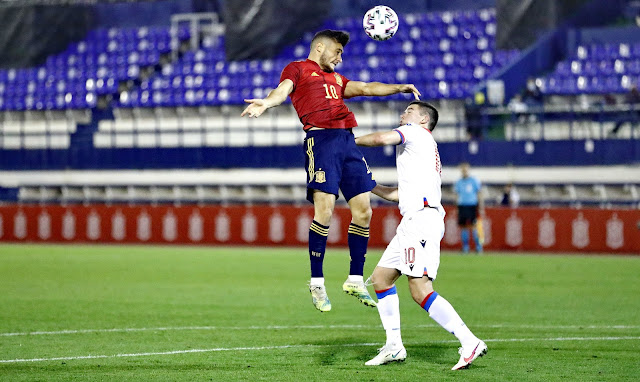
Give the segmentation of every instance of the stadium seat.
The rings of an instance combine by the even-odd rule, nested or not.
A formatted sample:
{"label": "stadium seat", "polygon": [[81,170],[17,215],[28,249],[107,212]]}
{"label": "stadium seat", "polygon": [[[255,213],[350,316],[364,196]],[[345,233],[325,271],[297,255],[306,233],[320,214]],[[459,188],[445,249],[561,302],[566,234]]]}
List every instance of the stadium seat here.
{"label": "stadium seat", "polygon": [[[173,56],[168,55],[175,38],[185,42],[192,36],[189,27],[173,29],[166,27],[111,28],[90,31],[83,40],[70,44],[65,51],[49,56],[41,67],[6,70],[0,70],[0,110],[43,110],[56,111],[93,109],[101,99],[114,107],[115,120],[96,121],[91,142],[96,147],[194,147],[200,145],[298,144],[302,137],[297,116],[275,117],[265,123],[274,128],[285,127],[285,132],[276,134],[249,132],[253,125],[219,135],[200,135],[200,130],[220,134],[205,114],[185,116],[177,113],[179,109],[243,105],[245,98],[263,97],[278,84],[282,68],[292,60],[306,57],[312,34],[307,32],[302,39],[283,49],[274,59],[230,62],[225,61],[224,36],[205,36],[196,51],[187,50]],[[506,64],[519,52],[500,52],[495,49],[495,10],[475,10],[458,12],[433,12],[425,14],[401,15],[401,22],[411,27],[401,28],[395,37],[383,43],[371,40],[362,32],[361,17],[347,17],[325,23],[323,27],[339,26],[351,31],[352,39],[345,53],[345,65],[337,70],[355,80],[416,83],[427,99],[460,99],[468,96],[471,89]],[[52,146],[56,135],[56,148],[84,140],[69,140],[79,122],[35,122],[26,128],[30,134],[50,134],[45,141]],[[9,147],[37,146],[43,142],[35,138],[26,140],[20,136],[7,139]],[[387,97],[377,97],[375,101],[406,101],[410,97],[400,94]],[[11,130],[11,121],[8,134],[22,134],[23,124]],[[155,110],[172,110],[174,114],[157,116]],[[623,66],[625,73],[635,67],[626,62]],[[364,97],[356,97],[350,103],[364,102]],[[630,45],[628,51],[633,56],[634,46]],[[163,134],[177,134],[177,138]]]}

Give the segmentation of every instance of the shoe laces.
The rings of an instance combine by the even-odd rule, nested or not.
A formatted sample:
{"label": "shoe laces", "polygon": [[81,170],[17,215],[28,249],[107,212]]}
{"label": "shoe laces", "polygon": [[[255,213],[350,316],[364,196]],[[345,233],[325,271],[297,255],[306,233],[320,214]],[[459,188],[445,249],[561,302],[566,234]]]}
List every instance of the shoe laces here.
{"label": "shoe laces", "polygon": [[317,290],[322,289],[325,287],[322,285],[312,285],[311,283],[307,283],[307,287],[308,286],[310,290]]}
{"label": "shoe laces", "polygon": [[371,276],[370,276],[365,280],[364,285],[365,287],[372,286],[373,284],[373,282],[371,280]]}
{"label": "shoe laces", "polygon": [[318,298],[322,298],[326,299],[327,297],[326,291],[324,287],[323,286],[315,285],[309,285],[310,290],[312,293],[315,292],[317,294]]}
{"label": "shoe laces", "polygon": [[388,346],[386,345],[383,346],[377,349],[378,356],[379,354],[380,356],[383,352],[388,351]]}

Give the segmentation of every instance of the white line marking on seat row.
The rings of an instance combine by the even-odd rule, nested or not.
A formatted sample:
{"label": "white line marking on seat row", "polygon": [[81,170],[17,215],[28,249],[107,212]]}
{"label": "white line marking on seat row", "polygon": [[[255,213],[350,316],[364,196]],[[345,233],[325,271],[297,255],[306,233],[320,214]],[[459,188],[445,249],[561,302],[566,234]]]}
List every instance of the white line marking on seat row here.
{"label": "white line marking on seat row", "polygon": [[[0,337],[25,336],[52,335],[102,333],[135,332],[158,331],[188,331],[235,330],[275,330],[318,329],[380,329],[379,325],[274,325],[268,326],[195,326],[173,327],[128,328],[92,329],[75,329],[52,331],[14,332],[0,333]],[[485,325],[473,325],[473,327],[480,328],[516,328],[539,329],[640,329],[640,326],[634,325],[543,325],[537,325],[517,324],[513,325],[505,324],[489,324]],[[440,327],[435,324],[425,324],[408,326],[414,328],[427,328]]]}
{"label": "white line marking on seat row", "polygon": [[[231,351],[248,351],[273,350],[297,348],[348,347],[373,346],[379,346],[379,343],[355,343],[351,344],[321,345],[306,344],[290,345],[248,347],[218,348],[177,350],[160,352],[133,353],[129,353],[110,355],[95,355],[73,356],[42,358],[0,360],[0,363],[14,363],[37,362],[55,361],[114,358],[154,356],[163,355],[173,355],[193,353],[201,353]],[[568,337],[546,338],[522,338],[500,339],[485,339],[484,342],[516,342],[539,341],[609,341],[632,340],[640,340],[640,337]],[[428,341],[427,343],[457,343],[457,340],[446,340],[444,341]],[[405,345],[422,345],[426,343],[417,344],[405,343]]]}

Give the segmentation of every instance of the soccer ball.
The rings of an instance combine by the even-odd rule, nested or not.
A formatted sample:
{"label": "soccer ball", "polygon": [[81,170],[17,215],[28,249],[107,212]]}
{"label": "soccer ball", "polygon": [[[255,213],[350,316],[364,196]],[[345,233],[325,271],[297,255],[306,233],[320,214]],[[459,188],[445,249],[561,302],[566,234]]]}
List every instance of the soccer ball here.
{"label": "soccer ball", "polygon": [[397,31],[399,23],[398,17],[394,10],[387,6],[381,5],[374,7],[367,11],[363,19],[363,28],[366,34],[371,38],[375,40],[382,41],[390,39]]}

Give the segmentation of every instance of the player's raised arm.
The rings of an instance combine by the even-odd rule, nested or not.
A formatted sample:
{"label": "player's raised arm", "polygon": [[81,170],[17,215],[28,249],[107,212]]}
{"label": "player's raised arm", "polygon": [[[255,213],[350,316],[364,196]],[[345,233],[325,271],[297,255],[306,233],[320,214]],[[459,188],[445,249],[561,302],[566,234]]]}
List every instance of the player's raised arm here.
{"label": "player's raised arm", "polygon": [[344,92],[344,98],[349,98],[359,96],[385,96],[400,93],[413,93],[415,99],[420,99],[421,94],[413,84],[386,84],[378,82],[349,81],[346,86]]}
{"label": "player's raised arm", "polygon": [[277,88],[271,91],[266,98],[260,99],[246,99],[243,101],[250,104],[248,105],[241,114],[241,117],[247,115],[250,117],[257,117],[264,113],[266,109],[277,106],[284,102],[288,96],[293,90],[293,81],[286,79],[279,84]]}
{"label": "player's raised arm", "polygon": [[390,131],[373,133],[358,137],[355,140],[356,144],[360,146],[374,147],[379,146],[392,145],[396,145],[402,142],[402,138],[398,131],[392,130]]}

